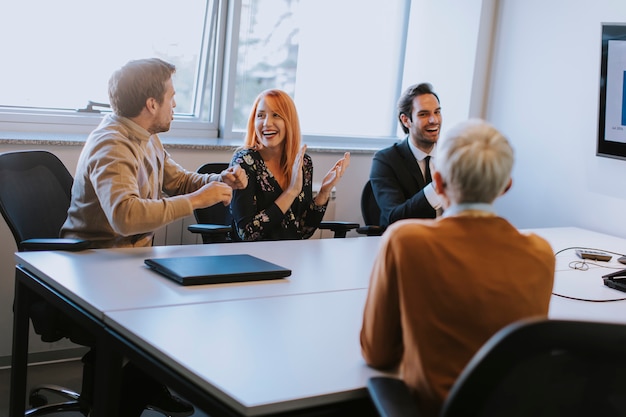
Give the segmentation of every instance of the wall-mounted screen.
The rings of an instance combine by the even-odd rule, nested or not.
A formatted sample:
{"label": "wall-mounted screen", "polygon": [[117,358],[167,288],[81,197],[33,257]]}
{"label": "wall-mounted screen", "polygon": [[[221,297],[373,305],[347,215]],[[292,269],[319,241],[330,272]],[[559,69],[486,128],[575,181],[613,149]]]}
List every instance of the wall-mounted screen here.
{"label": "wall-mounted screen", "polygon": [[601,58],[600,95],[599,107],[597,155],[615,158],[626,159],[626,23],[602,23]]}

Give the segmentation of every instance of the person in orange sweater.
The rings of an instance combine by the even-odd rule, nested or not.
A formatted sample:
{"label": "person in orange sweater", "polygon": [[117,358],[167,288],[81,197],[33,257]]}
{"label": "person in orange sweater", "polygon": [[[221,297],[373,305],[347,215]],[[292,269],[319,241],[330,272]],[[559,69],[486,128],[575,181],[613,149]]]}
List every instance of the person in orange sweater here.
{"label": "person in orange sweater", "polygon": [[360,337],[363,357],[368,365],[381,369],[399,368],[401,376],[415,395],[417,405],[426,416],[436,416],[455,380],[477,350],[495,333],[508,324],[530,316],[547,316],[554,278],[555,260],[552,249],[547,241],[532,233],[522,233],[495,212],[491,203],[510,188],[514,153],[507,139],[491,125],[481,120],[470,120],[455,127],[439,145],[437,169],[433,174],[434,185],[445,209],[443,217],[436,219],[405,219],[392,224],[383,235],[381,246],[372,270]]}

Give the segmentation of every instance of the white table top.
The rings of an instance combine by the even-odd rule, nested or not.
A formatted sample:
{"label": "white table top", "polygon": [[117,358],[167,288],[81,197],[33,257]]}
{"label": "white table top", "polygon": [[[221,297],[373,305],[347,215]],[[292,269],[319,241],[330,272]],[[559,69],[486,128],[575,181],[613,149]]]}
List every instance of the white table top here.
{"label": "white table top", "polygon": [[522,229],[522,232],[533,232],[545,238],[552,246],[554,251],[557,252],[563,249],[571,247],[583,247],[591,249],[614,251],[620,253],[626,253],[626,239],[575,227],[556,227],[553,228]]}
{"label": "white table top", "polygon": [[[529,229],[548,240],[557,256],[555,280],[550,304],[549,317],[555,319],[598,321],[626,324],[626,293],[605,286],[601,276],[626,268],[626,265],[616,262],[619,256],[626,253],[626,239],[577,228],[566,227],[564,228]],[[593,261],[587,261],[583,266],[574,249],[567,248],[584,248],[610,252],[613,257],[609,262]],[[573,269],[577,266],[585,269]]]}
{"label": "white table top", "polygon": [[[127,309],[283,295],[362,288],[367,288],[372,264],[380,243],[380,237],[359,237],[342,239],[313,239],[302,241],[289,241],[169,246],[145,248],[89,250],[81,252],[16,252],[16,262],[37,274],[42,280],[73,299],[93,314],[102,318],[102,312]],[[143,260],[151,257],[190,256],[247,253],[291,269],[294,273],[287,279],[259,283],[225,284],[184,287],[170,281],[150,270],[144,265]],[[626,240],[573,227],[528,229],[547,239],[555,252],[575,246],[626,253]],[[557,271],[570,271],[569,263],[578,259],[572,249],[557,256]],[[615,290],[604,289],[600,278],[595,297],[610,299]],[[615,270],[622,268],[615,257],[606,266]],[[558,273],[554,292],[564,291]],[[575,295],[580,293],[577,288],[566,285]]]}
{"label": "white table top", "polygon": [[[170,246],[143,248],[89,250],[81,252],[16,252],[16,262],[34,273],[41,279],[98,317],[103,317],[103,313],[109,311],[262,297],[367,288],[371,269],[380,241],[379,237],[360,237],[340,239],[313,239],[301,241],[282,241]],[[144,265],[145,258],[229,254],[247,253],[288,268],[292,270],[292,275],[285,279],[259,282],[204,285],[184,287],[161,276]]]}
{"label": "white table top", "polygon": [[[557,256],[556,271],[569,270],[569,262],[580,259],[575,254],[574,250],[566,250],[568,248],[582,248],[613,252],[621,254],[626,254],[626,239],[573,227],[561,227],[557,228],[525,229],[523,231],[536,233],[546,239],[551,245],[555,253],[565,250]],[[614,255],[612,260],[607,266],[614,268],[626,268],[626,266],[617,262],[618,255]]]}
{"label": "white table top", "polygon": [[[371,269],[381,238],[359,236],[358,238],[177,246],[134,249],[93,250],[78,253],[56,252],[25,252],[16,254],[17,262],[85,308],[96,314],[117,331],[175,369],[179,370],[196,384],[246,415],[256,415],[316,404],[321,400],[336,401],[363,395],[366,379],[377,372],[365,366],[360,353],[358,334]],[[588,271],[572,269],[572,262],[580,262],[573,249],[558,254],[554,292],[570,298],[552,296],[549,314],[551,318],[606,321],[626,324],[626,301],[606,301],[626,298],[626,294],[604,286],[600,276],[623,267],[616,261],[617,255],[609,262],[587,262]],[[143,264],[144,258],[219,254],[247,253],[292,269],[293,275],[285,281],[183,287],[147,269]],[[626,240],[577,228],[528,229],[547,239],[555,252],[575,246],[618,253],[626,253]],[[571,298],[579,298],[595,301],[579,301]]]}
{"label": "white table top", "polygon": [[147,309],[110,312],[104,320],[109,326],[129,336],[153,355],[176,369],[200,387],[222,400],[244,415],[256,415],[282,411],[349,399],[364,397],[367,378],[381,373],[365,365],[360,353],[359,334],[367,289],[353,290],[175,306]]}
{"label": "white table top", "polygon": [[[556,256],[556,272],[553,293],[560,296],[552,296],[551,315],[556,314],[556,310],[564,296],[580,300],[576,300],[584,312],[588,308],[597,309],[600,301],[610,305],[610,300],[621,300],[626,294],[604,285],[602,276],[626,268],[626,265],[617,262],[618,254],[626,253],[626,239],[611,236],[576,228],[550,228],[546,229],[528,229],[545,238],[551,244]],[[584,248],[605,251],[612,255],[612,259],[607,262],[588,260],[583,264],[573,248]],[[626,303],[614,303],[613,308],[626,308]],[[580,318],[580,315],[576,314],[570,318]],[[603,306],[599,311],[607,307]]]}

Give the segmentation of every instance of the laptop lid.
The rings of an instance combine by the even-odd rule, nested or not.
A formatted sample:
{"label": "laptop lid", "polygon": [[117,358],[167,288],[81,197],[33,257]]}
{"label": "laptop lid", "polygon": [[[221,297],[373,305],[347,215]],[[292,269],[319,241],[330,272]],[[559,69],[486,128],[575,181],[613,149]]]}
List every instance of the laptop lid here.
{"label": "laptop lid", "polygon": [[192,285],[239,282],[280,279],[291,275],[291,270],[247,254],[238,254],[234,255],[219,255],[201,256],[158,258],[145,259],[144,263],[153,270],[183,285]]}

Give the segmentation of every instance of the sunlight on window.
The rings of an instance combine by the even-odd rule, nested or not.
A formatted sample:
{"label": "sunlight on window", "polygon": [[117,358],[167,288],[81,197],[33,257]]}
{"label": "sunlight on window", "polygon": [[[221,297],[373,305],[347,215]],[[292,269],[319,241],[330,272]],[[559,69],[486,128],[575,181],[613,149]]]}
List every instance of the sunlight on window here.
{"label": "sunlight on window", "polygon": [[[294,98],[300,115],[302,131],[305,135],[354,138],[395,137],[397,132],[395,105],[400,89],[410,0],[183,0],[112,0],[102,3],[79,0],[22,0],[0,2],[3,65],[0,69],[0,121],[20,131],[88,132],[98,118],[77,110],[86,108],[89,102],[108,103],[108,81],[112,73],[131,59],[159,57],[177,66],[174,81],[177,105],[172,133],[181,136],[231,139],[240,136],[245,127],[254,98],[266,88],[283,89]],[[239,33],[228,33],[230,26],[238,27]]]}
{"label": "sunlight on window", "polygon": [[177,65],[176,80],[178,113],[192,113],[194,106],[194,93],[203,37],[206,0],[186,0],[178,3],[167,0],[110,0],[104,3],[97,3],[81,0],[20,0],[1,7],[3,18],[0,27],[0,38],[5,40],[2,47],[4,64],[0,72],[0,105],[9,106],[66,109],[84,108],[89,100],[108,103],[107,84],[112,72],[130,60],[140,58],[159,57]]}
{"label": "sunlight on window", "polygon": [[253,100],[263,89],[276,88],[284,90],[293,97],[298,107],[303,133],[315,135],[336,135],[365,137],[394,135],[396,130],[395,103],[397,99],[401,57],[404,52],[403,36],[406,3],[402,1],[372,0],[318,0],[314,1],[294,0],[244,0],[240,30],[233,130],[244,130]]}

